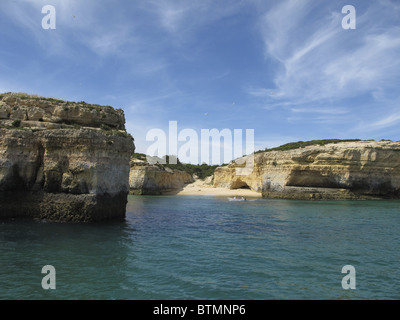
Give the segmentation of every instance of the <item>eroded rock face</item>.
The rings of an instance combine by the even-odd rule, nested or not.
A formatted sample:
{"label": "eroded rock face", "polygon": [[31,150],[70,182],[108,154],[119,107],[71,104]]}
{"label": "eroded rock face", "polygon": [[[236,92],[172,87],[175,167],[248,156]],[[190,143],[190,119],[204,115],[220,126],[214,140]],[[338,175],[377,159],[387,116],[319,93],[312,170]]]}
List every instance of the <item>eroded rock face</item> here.
{"label": "eroded rock face", "polygon": [[[55,221],[85,222],[124,217],[129,189],[129,159],[134,150],[133,138],[124,131],[124,116],[122,111],[114,111],[107,107],[104,111],[100,107],[87,105],[81,110],[81,105],[57,100],[54,105],[49,99],[25,95],[23,99],[11,94],[0,96],[0,218],[30,217]],[[63,109],[62,102],[74,111],[73,116],[63,114],[59,108]],[[96,127],[106,125],[102,129]],[[106,115],[102,116],[103,111]]]}
{"label": "eroded rock face", "polygon": [[193,176],[186,172],[178,170],[173,170],[169,168],[161,168],[155,165],[151,165],[144,162],[133,159],[131,161],[131,167],[129,176],[130,192],[131,194],[144,195],[158,195],[168,193],[173,193],[181,190],[183,186],[194,181]]}
{"label": "eroded rock face", "polygon": [[[125,120],[123,110],[119,109],[115,109],[109,106],[102,106],[90,104],[83,102],[70,102],[51,98],[47,98],[24,94],[14,94],[2,94],[0,98],[0,120],[4,124],[12,124],[13,121],[18,120],[24,121],[24,127],[46,127],[47,124],[51,128],[59,128],[63,125],[71,125],[73,124],[88,127],[98,128],[103,125],[118,130],[125,130]],[[42,126],[35,122],[43,122]]]}
{"label": "eroded rock face", "polygon": [[345,142],[320,146],[313,146],[287,151],[276,151],[260,153],[255,155],[253,172],[247,175],[237,175],[235,170],[238,166],[234,164],[219,168],[215,171],[214,186],[232,188],[248,187],[262,193],[264,197],[299,199],[339,199],[382,198],[400,198],[400,143],[388,141],[359,141],[357,142]]}

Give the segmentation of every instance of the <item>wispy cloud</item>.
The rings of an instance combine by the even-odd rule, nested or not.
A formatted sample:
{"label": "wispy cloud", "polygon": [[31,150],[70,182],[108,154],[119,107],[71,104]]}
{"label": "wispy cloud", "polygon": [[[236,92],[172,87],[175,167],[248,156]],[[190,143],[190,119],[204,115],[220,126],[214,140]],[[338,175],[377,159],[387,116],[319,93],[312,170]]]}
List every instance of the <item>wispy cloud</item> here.
{"label": "wispy cloud", "polygon": [[174,97],[180,93],[179,91],[174,91],[176,92],[169,92],[161,95],[155,96],[148,98],[138,98],[137,96],[132,99],[132,102],[127,105],[127,109],[134,112],[143,113],[154,114],[155,111],[160,111],[162,108],[159,106],[164,104],[165,102]]}
{"label": "wispy cloud", "polygon": [[[89,1],[75,0],[2,0],[0,4],[0,87],[5,91],[24,91],[78,101],[82,100],[125,108],[128,126],[139,145],[147,129],[156,127],[165,128],[169,120],[178,120],[181,127],[204,128],[254,128],[260,145],[268,141],[304,140],[308,136],[345,135],[372,132],[387,133],[400,124],[398,106],[400,95],[397,87],[400,82],[400,8],[397,0],[358,1],[355,5],[357,10],[357,30],[343,30],[341,26],[342,13],[337,1],[315,0],[226,0],[222,1],[208,0]],[[49,4],[54,5],[57,11],[57,30],[45,30],[41,29],[42,7]]]}
{"label": "wispy cloud", "polygon": [[349,110],[344,108],[331,108],[327,107],[323,108],[309,108],[302,107],[298,108],[291,108],[290,110],[295,113],[313,113],[339,115],[345,114],[349,113]]}
{"label": "wispy cloud", "polygon": [[400,121],[400,113],[396,113],[388,116],[382,119],[371,124],[374,127],[380,128],[380,129],[392,126],[393,125],[398,124]]}
{"label": "wispy cloud", "polygon": [[[400,74],[399,68],[400,62],[398,58],[400,47],[400,28],[393,26],[380,33],[376,33],[375,18],[370,16],[372,10],[368,11],[362,16],[358,17],[359,21],[373,21],[363,26],[364,30],[354,30],[352,35],[345,34],[341,27],[341,15],[329,13],[324,17],[323,21],[316,19],[314,23],[310,23],[308,14],[311,7],[307,7],[307,1],[285,1],[274,9],[266,14],[264,18],[264,39],[268,55],[280,61],[283,67],[282,71],[277,73],[275,79],[276,89],[265,89],[265,93],[278,91],[278,94],[269,94],[273,97],[300,98],[305,101],[321,100],[321,99],[346,97],[370,90],[375,90],[380,81],[389,81]],[[292,32],[294,28],[297,32]]]}
{"label": "wispy cloud", "polygon": [[[343,30],[341,26],[342,15],[340,9],[329,4],[322,6],[319,1],[304,1],[286,0],[280,2],[261,17],[260,28],[264,42],[266,58],[277,61],[278,65],[273,72],[273,86],[248,89],[248,94],[258,99],[264,99],[268,109],[279,107],[286,109],[290,121],[304,121],[304,117],[299,117],[294,114],[309,112],[311,121],[341,121],[342,117],[354,111],[344,101],[351,99],[359,99],[358,103],[363,103],[369,97],[368,106],[392,107],[393,101],[383,100],[378,98],[391,92],[400,79],[400,28],[398,24],[386,23],[388,19],[395,21],[398,17],[398,5],[393,2],[384,0],[357,6],[357,30]],[[374,126],[394,125],[399,117],[394,115],[375,123]],[[333,115],[322,119],[318,114]],[[358,117],[368,117],[367,113]],[[376,17],[385,17],[384,21]],[[336,105],[347,105],[344,108]]]}
{"label": "wispy cloud", "polygon": [[158,21],[161,26],[170,33],[182,39],[188,35],[199,30],[202,27],[226,17],[234,14],[240,12],[240,10],[246,3],[245,1],[229,0],[221,2],[210,0],[193,0],[189,1],[185,0],[152,0],[148,2],[147,10],[158,16]]}

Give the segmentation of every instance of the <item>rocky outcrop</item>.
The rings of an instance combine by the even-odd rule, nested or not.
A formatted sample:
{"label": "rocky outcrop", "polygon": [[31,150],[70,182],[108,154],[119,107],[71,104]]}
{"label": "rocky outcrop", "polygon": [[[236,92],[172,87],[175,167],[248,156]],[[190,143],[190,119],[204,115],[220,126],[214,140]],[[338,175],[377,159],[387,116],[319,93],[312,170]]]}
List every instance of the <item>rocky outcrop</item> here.
{"label": "rocky outcrop", "polygon": [[131,194],[142,195],[157,195],[169,193],[175,193],[182,189],[185,185],[194,181],[193,176],[185,171],[175,170],[165,167],[148,164],[147,162],[135,159],[131,159],[131,167],[129,176],[130,192]]}
{"label": "rocky outcrop", "polygon": [[124,217],[129,189],[129,161],[134,149],[132,137],[125,132],[123,111],[82,103],[75,103],[23,94],[1,94],[0,99],[0,218],[32,218],[45,219],[53,221],[84,222]]}
{"label": "rocky outcrop", "polygon": [[125,121],[123,109],[115,109],[109,106],[103,106],[84,103],[86,102],[70,102],[51,98],[47,98],[21,93],[8,93],[0,95],[0,120],[3,125],[11,125],[16,121],[23,121],[23,127],[49,128],[51,129],[65,127],[65,125],[71,125],[97,128],[125,130]]}
{"label": "rocky outcrop", "polygon": [[237,174],[240,167],[235,162],[226,167],[217,168],[214,175],[214,186],[233,189],[240,188],[248,188],[262,193],[264,197],[273,198],[304,199],[359,199],[382,198],[400,198],[400,143],[388,141],[358,141],[327,144],[323,146],[318,145],[286,151],[273,151],[254,154],[254,167],[250,174],[242,175]]}

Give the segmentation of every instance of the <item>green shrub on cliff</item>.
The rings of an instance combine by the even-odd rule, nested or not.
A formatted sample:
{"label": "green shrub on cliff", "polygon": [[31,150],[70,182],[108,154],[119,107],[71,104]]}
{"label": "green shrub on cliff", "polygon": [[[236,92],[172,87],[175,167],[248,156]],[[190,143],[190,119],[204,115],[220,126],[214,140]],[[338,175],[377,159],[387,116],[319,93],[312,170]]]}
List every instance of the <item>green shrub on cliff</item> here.
{"label": "green shrub on cliff", "polygon": [[12,127],[18,128],[18,126],[19,128],[21,124],[21,120],[17,119],[18,120],[14,120],[12,123]]}
{"label": "green shrub on cliff", "polygon": [[[204,179],[209,176],[213,175],[215,170],[220,165],[209,165],[205,163],[201,164],[202,165],[196,164],[187,164],[180,162],[179,158],[175,156],[163,156],[166,160],[166,164],[161,165],[165,167],[186,172],[192,175],[196,175],[199,179]],[[176,158],[176,162],[178,163],[175,164],[171,164],[170,157]]]}
{"label": "green shrub on cliff", "polygon": [[255,153],[257,153],[275,151],[284,151],[296,149],[314,145],[318,145],[323,146],[327,144],[334,143],[347,142],[351,142],[362,141],[359,139],[322,139],[322,140],[300,141],[296,142],[292,142],[273,148],[267,148],[264,150],[260,150]]}
{"label": "green shrub on cliff", "polygon": [[200,165],[186,164],[180,163],[178,158],[178,163],[176,164],[169,164],[163,165],[170,168],[187,172],[190,174],[195,175],[200,179],[204,179],[209,176],[213,175],[215,170],[218,166],[219,165],[209,165],[204,163]]}
{"label": "green shrub on cliff", "polygon": [[37,101],[39,100],[52,102],[56,103],[60,103],[64,102],[64,101],[57,98],[48,97],[44,97],[34,94],[29,94],[21,92],[8,92],[0,94],[0,99],[1,99],[7,96],[17,98],[21,100],[32,100]]}
{"label": "green shrub on cliff", "polygon": [[[209,176],[213,175],[215,170],[220,165],[209,165],[205,163],[201,164],[202,165],[196,164],[188,164],[182,163],[179,159],[174,156],[164,156],[163,159],[164,164],[157,163],[156,165],[162,168],[168,168],[183,171],[196,176],[201,179],[204,179]],[[147,155],[140,153],[135,153],[131,156],[133,158],[147,162]],[[176,164],[171,164],[170,158],[176,158]]]}

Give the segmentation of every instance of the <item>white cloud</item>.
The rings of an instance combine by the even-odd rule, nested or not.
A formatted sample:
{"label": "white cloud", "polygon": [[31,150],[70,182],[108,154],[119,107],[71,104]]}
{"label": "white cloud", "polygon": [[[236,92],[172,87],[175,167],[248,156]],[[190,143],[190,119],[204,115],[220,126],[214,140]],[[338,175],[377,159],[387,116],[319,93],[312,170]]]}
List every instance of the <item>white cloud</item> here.
{"label": "white cloud", "polygon": [[375,127],[380,129],[392,126],[393,125],[398,124],[400,121],[400,114],[398,113],[394,114],[392,114],[382,119],[371,124],[372,127]]}
{"label": "white cloud", "polygon": [[175,92],[170,92],[156,96],[151,97],[147,98],[140,98],[136,96],[132,100],[132,102],[127,105],[127,109],[128,109],[132,112],[139,113],[143,113],[154,114],[155,112],[159,113],[163,108],[162,106],[167,103],[168,99],[172,98],[179,94],[179,91],[173,91]]}
{"label": "white cloud", "polygon": [[[344,99],[359,99],[360,104],[368,94],[375,104],[368,104],[372,107],[389,108],[393,102],[388,99],[383,100],[379,98],[395,91],[395,85],[400,79],[400,26],[386,21],[391,19],[395,21],[398,16],[394,11],[399,9],[394,3],[384,0],[368,4],[367,10],[357,10],[357,30],[343,30],[341,26],[342,13],[340,9],[327,3],[322,6],[319,1],[303,1],[288,0],[281,1],[263,16],[260,25],[265,47],[266,58],[279,62],[279,67],[273,70],[273,81],[275,86],[246,90],[250,95],[258,99],[264,98],[268,109],[280,107],[290,112],[287,117],[290,122],[305,121],[305,117],[298,117],[299,113],[316,113],[306,120],[321,123],[340,122],[344,116],[352,112],[350,105],[345,108],[337,108],[336,104],[343,104]],[[397,115],[382,120],[378,125],[392,125],[398,120]],[[366,117],[367,113],[357,116]]]}
{"label": "white cloud", "polygon": [[350,54],[334,59],[323,69],[324,75],[331,79],[331,82],[338,91],[346,88],[355,93],[377,90],[400,75],[399,69],[400,63],[398,57],[400,53],[400,28],[395,27],[385,33],[374,35],[367,35],[360,46]]}
{"label": "white cloud", "polygon": [[[270,92],[279,91],[274,97],[285,98],[300,98],[305,101],[312,101],[324,99],[349,97],[365,91],[376,89],[380,81],[390,80],[400,74],[400,60],[397,58],[400,52],[400,28],[393,26],[380,33],[375,33],[374,19],[370,19],[372,25],[366,26],[368,30],[352,31],[354,35],[350,36],[341,27],[341,16],[337,13],[326,15],[322,21],[316,20],[309,20],[307,2],[289,1],[282,3],[264,17],[263,31],[265,44],[269,56],[281,62],[284,68],[276,74],[275,81],[277,89],[263,89]],[[373,17],[365,16],[358,19],[366,20]],[[369,10],[366,15],[370,14]]]}
{"label": "white cloud", "polygon": [[185,0],[153,0],[148,2],[147,10],[158,16],[159,23],[165,30],[181,39],[186,35],[196,31],[202,26],[239,12],[246,3],[245,1],[229,0],[222,2],[211,0],[193,0],[189,1]]}
{"label": "white cloud", "polygon": [[276,90],[263,88],[251,88],[247,89],[248,94],[252,95],[252,96],[265,98],[268,97],[276,97],[280,95],[281,93]]}
{"label": "white cloud", "polygon": [[323,108],[315,108],[313,107],[309,108],[302,107],[298,108],[291,108],[290,110],[295,113],[314,113],[327,114],[338,115],[350,113],[348,112],[350,111],[344,108],[331,108],[327,107]]}
{"label": "white cloud", "polygon": [[280,61],[284,61],[286,58],[286,51],[291,45],[293,39],[291,39],[291,33],[296,30],[296,25],[299,25],[311,4],[309,0],[301,1],[289,0],[287,1],[280,1],[278,5],[269,10],[263,17],[261,24],[261,30],[264,38],[266,49],[266,55],[271,56]]}
{"label": "white cloud", "polygon": [[103,32],[89,32],[82,37],[82,42],[87,46],[95,53],[101,55],[111,54],[114,55],[118,55],[122,52],[121,48],[125,47],[129,44],[134,43],[135,39],[129,35],[129,30],[121,26],[115,26],[102,31]]}

